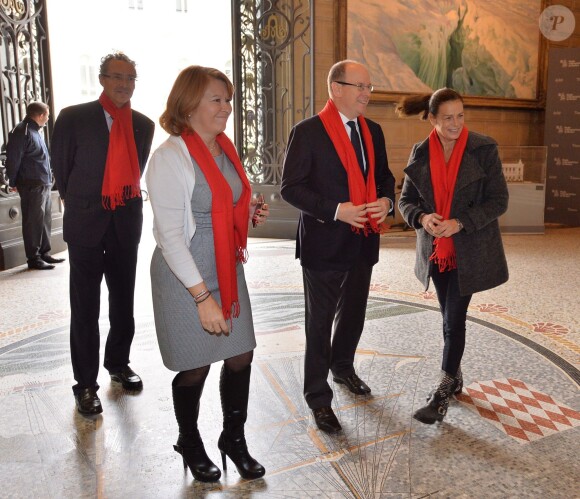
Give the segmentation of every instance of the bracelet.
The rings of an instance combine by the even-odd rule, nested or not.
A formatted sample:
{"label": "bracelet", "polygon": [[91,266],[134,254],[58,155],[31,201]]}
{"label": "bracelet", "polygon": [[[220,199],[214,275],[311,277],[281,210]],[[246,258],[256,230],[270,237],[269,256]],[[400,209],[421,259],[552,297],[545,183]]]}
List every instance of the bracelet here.
{"label": "bracelet", "polygon": [[455,220],[456,220],[458,227],[458,231],[460,231],[464,229],[464,227],[462,223],[459,219],[456,218]]}
{"label": "bracelet", "polygon": [[207,288],[205,289],[196,295],[193,296],[195,302],[196,300],[196,303],[199,299],[204,297],[205,295],[210,293],[210,292]]}
{"label": "bracelet", "polygon": [[200,303],[201,303],[208,299],[211,295],[211,292],[209,291],[207,291],[207,293],[203,298],[196,300],[194,298],[194,301],[197,307]]}

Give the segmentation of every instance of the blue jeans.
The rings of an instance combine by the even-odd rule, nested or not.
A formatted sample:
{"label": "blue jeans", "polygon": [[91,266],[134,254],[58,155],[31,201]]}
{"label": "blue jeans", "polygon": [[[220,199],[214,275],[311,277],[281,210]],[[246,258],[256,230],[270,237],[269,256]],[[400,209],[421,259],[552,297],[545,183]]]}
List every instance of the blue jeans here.
{"label": "blue jeans", "polygon": [[440,306],[443,320],[443,327],[444,345],[442,363],[442,370],[452,376],[455,376],[460,366],[465,346],[466,320],[467,311],[472,295],[461,296],[459,291],[458,274],[457,269],[444,272],[439,272],[437,265],[432,265],[432,277]]}

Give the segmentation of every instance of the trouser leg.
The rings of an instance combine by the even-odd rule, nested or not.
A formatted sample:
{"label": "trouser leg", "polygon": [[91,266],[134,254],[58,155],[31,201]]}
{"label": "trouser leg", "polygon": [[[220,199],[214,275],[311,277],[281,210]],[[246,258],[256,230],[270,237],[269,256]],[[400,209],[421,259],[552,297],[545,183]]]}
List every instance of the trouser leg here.
{"label": "trouser leg", "polygon": [[105,348],[104,367],[111,372],[118,372],[127,366],[130,361],[130,350],[135,332],[134,309],[134,292],[135,286],[138,245],[123,246],[119,244],[112,223],[105,237],[104,273],[108,289],[109,313],[110,328]]}
{"label": "trouser leg", "polygon": [[22,220],[22,231],[26,257],[29,262],[39,258],[45,253],[50,252],[50,240],[51,214],[50,205],[48,205],[48,216],[49,222],[47,228],[47,199],[50,200],[50,186],[29,186],[19,185],[18,188],[21,200]]}
{"label": "trouser leg", "polygon": [[46,255],[50,253],[51,249],[51,238],[52,216],[52,208],[51,187],[46,185],[43,195],[43,212],[42,235],[39,251],[41,255]]}
{"label": "trouser leg", "polygon": [[327,379],[330,368],[331,356],[331,341],[332,327],[339,299],[341,284],[344,280],[345,272],[327,271],[315,271],[303,267],[303,274],[305,301],[305,322],[306,344],[304,371],[304,393],[307,404],[311,409],[315,409],[326,406],[330,406],[333,394]]}
{"label": "trouser leg", "polygon": [[354,362],[355,353],[363,331],[372,272],[372,267],[364,262],[360,262],[346,273],[342,282],[340,296],[334,324],[334,331],[332,340],[330,368],[334,375],[345,378],[355,373]]}
{"label": "trouser leg", "polygon": [[442,370],[452,376],[456,376],[459,369],[464,351],[465,345],[466,322],[467,310],[473,295],[461,296],[459,290],[458,273],[456,269],[451,271],[441,272],[434,266],[432,278],[435,286],[442,313],[444,336],[444,346],[442,364]]}
{"label": "trouser leg", "polygon": [[85,388],[98,387],[97,380],[99,365],[99,357],[100,339],[98,322],[100,310],[100,291],[104,265],[103,251],[101,246],[87,248],[68,243],[70,270],[70,300],[71,314],[70,337],[71,358],[74,376],[77,383],[72,390],[76,392]]}

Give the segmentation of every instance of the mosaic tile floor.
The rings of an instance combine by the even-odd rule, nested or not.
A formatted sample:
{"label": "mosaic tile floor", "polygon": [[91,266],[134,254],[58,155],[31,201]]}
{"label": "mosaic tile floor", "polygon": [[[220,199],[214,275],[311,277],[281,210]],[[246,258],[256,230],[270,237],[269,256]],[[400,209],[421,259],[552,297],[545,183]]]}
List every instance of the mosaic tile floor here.
{"label": "mosaic tile floor", "polygon": [[[217,484],[201,484],[183,472],[180,457],[171,449],[176,437],[170,385],[173,376],[161,363],[152,318],[147,268],[154,241],[147,234],[141,246],[136,299],[137,332],[132,351],[132,366],[144,379],[145,390],[136,396],[110,384],[103,369],[99,377],[104,413],[93,420],[77,415],[70,388],[72,382],[68,346],[68,270],[66,262],[50,272],[28,271],[22,267],[0,273],[0,304],[3,314],[0,336],[0,477],[3,497],[126,498],[212,497],[319,498],[525,497],[578,498],[580,402],[580,371],[577,285],[580,280],[579,229],[548,229],[543,236],[504,236],[512,278],[505,286],[475,296],[469,312],[467,347],[463,363],[465,389],[453,402],[443,424],[421,425],[410,416],[423,403],[440,366],[441,326],[435,295],[423,291],[413,276],[414,237],[407,233],[388,235],[382,241],[381,260],[374,272],[366,325],[356,358],[358,374],[374,389],[370,397],[353,396],[342,386],[335,386],[334,408],[345,431],[333,437],[317,431],[302,395],[303,315],[301,276],[292,241],[252,239],[246,273],[251,293],[258,343],[252,376],[247,439],[252,452],[268,470],[264,479],[243,481],[231,463]],[[210,372],[202,400],[200,428],[209,456],[222,468],[217,444],[221,423],[217,365]],[[107,330],[106,306],[100,329]]]}

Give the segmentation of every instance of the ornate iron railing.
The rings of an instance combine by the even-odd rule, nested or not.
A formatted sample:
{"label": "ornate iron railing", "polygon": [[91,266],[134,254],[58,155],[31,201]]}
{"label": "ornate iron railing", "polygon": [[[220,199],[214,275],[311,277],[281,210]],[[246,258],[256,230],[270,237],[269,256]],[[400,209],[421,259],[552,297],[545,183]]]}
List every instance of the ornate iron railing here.
{"label": "ornate iron railing", "polygon": [[[44,101],[52,109],[52,94],[50,86],[50,61],[47,34],[47,18],[44,0],[0,0],[0,111],[1,115],[0,128],[2,142],[0,146],[0,198],[13,195],[9,190],[4,168],[5,150],[9,132],[25,117],[27,104],[36,100]],[[51,129],[50,125],[44,132],[48,144]]]}
{"label": "ornate iron railing", "polygon": [[233,76],[236,89],[235,99],[235,130],[236,142],[250,181],[255,184],[280,185],[284,153],[289,132],[295,123],[313,114],[313,42],[314,0],[286,0],[248,1],[233,2],[233,21],[232,25],[234,52]]}

